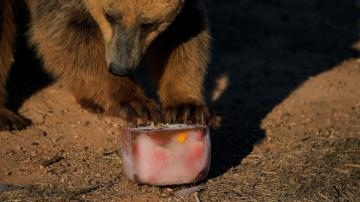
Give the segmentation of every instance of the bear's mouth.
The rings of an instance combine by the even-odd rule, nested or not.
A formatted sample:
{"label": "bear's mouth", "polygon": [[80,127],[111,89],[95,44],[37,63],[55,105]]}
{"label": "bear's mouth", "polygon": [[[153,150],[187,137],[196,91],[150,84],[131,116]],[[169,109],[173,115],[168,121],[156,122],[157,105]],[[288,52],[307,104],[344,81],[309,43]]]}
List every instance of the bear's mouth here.
{"label": "bear's mouth", "polygon": [[109,72],[113,75],[121,77],[128,77],[132,75],[133,75],[134,72],[132,70],[131,72],[127,71],[122,71],[109,69]]}
{"label": "bear's mouth", "polygon": [[120,67],[116,65],[112,64],[110,64],[109,67],[109,72],[114,75],[116,76],[127,77],[133,74],[135,70],[135,68],[124,67]]}

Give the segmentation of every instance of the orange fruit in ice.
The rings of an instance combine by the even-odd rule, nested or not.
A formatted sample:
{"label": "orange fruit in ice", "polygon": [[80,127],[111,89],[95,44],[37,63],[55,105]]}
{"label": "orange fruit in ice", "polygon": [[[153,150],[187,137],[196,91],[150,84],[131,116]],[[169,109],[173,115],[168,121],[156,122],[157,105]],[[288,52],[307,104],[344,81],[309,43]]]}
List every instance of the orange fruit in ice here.
{"label": "orange fruit in ice", "polygon": [[188,136],[189,135],[185,132],[182,132],[184,133],[179,133],[181,134],[177,135],[176,139],[179,143],[183,143],[187,140]]}

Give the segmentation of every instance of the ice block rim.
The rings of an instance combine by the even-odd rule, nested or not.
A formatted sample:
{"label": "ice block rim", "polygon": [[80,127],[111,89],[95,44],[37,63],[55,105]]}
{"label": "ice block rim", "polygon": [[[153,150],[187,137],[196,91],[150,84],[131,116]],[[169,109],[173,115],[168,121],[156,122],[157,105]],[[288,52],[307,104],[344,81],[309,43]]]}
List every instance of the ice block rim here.
{"label": "ice block rim", "polygon": [[129,132],[151,132],[163,130],[169,131],[176,130],[186,130],[200,128],[205,129],[209,127],[206,125],[188,124],[163,124],[159,126],[155,126],[149,125],[150,126],[132,127],[128,127],[125,129]]}

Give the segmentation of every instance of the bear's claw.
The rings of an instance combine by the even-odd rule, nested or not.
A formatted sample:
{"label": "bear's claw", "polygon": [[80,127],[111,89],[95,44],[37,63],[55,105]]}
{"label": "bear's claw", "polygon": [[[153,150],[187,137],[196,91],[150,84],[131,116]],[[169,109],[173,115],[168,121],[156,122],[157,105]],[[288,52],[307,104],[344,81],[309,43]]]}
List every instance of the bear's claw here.
{"label": "bear's claw", "polygon": [[153,101],[149,99],[147,100],[135,100],[127,102],[120,103],[119,105],[108,110],[108,114],[112,116],[114,116],[122,118],[129,122],[130,124],[137,125],[146,125],[151,123],[155,123],[156,124],[161,122],[162,118],[161,111],[157,104]]}
{"label": "bear's claw", "polygon": [[208,124],[209,119],[210,117],[210,113],[206,105],[187,104],[183,104],[183,105],[174,106],[170,106],[166,107],[163,109],[164,117],[166,123],[175,123],[194,124]]}
{"label": "bear's claw", "polygon": [[4,109],[0,109],[0,131],[2,131],[9,130],[7,131],[22,130],[26,128],[26,127],[32,124],[31,120],[30,120],[7,109],[3,108]]}

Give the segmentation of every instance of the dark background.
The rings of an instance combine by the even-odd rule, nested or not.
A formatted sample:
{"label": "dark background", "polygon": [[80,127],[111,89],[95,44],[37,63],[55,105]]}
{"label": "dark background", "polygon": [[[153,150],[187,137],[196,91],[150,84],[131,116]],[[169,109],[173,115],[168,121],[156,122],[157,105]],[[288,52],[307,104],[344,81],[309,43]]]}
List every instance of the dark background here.
{"label": "dark background", "polygon": [[210,67],[206,83],[208,99],[215,84],[214,79],[227,74],[229,78],[229,85],[219,100],[213,103],[209,101],[210,107],[224,116],[222,127],[213,132],[213,167],[211,175],[216,176],[223,174],[227,170],[240,164],[242,159],[252,151],[253,145],[262,140],[265,136],[264,131],[260,129],[261,122],[269,112],[303,82],[311,77],[328,70],[348,58],[356,56],[357,52],[350,47],[359,39],[359,2],[351,0],[330,1],[326,0],[237,0],[208,0],[204,2],[208,6],[213,38],[213,61]]}

